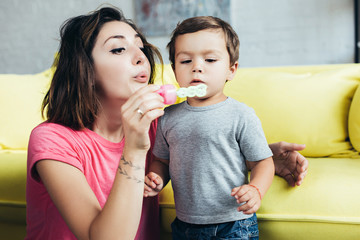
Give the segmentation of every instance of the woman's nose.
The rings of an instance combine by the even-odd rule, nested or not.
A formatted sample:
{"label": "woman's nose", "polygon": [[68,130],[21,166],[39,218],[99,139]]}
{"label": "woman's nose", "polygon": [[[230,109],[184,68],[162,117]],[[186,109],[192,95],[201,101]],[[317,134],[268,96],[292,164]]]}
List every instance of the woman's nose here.
{"label": "woman's nose", "polygon": [[136,53],[135,51],[135,55],[133,61],[133,62],[135,65],[142,64],[146,61],[146,57],[144,53],[141,49],[137,48]]}

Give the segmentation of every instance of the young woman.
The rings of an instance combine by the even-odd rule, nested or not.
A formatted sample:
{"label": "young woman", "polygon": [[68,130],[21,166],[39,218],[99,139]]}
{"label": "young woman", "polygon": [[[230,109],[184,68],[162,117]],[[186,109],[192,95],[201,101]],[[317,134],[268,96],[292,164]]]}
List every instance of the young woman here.
{"label": "young woman", "polygon": [[[44,100],[43,105],[48,121],[41,124],[32,131],[29,144],[27,190],[27,239],[128,239],[159,239],[158,226],[158,206],[157,199],[147,199],[143,202],[144,177],[147,165],[152,161],[148,152],[154,138],[157,118],[163,114],[163,99],[154,92],[159,87],[148,84],[153,82],[154,56],[158,51],[150,45],[132,22],[125,19],[121,12],[114,8],[103,8],[88,15],[76,17],[66,21],[61,30],[61,41],[56,70],[49,90]],[[139,224],[141,231],[136,235]]]}

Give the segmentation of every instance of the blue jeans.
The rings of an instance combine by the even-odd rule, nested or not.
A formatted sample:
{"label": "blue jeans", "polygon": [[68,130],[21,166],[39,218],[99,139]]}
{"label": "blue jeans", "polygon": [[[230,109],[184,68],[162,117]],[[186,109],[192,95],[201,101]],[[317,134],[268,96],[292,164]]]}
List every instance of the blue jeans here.
{"label": "blue jeans", "polygon": [[254,215],[250,218],[236,221],[217,224],[204,224],[206,225],[191,224],[183,222],[177,218],[174,221],[171,225],[172,229],[172,239],[175,240],[223,240],[227,239],[236,240],[255,240],[259,239],[259,233],[256,214],[252,214]]}

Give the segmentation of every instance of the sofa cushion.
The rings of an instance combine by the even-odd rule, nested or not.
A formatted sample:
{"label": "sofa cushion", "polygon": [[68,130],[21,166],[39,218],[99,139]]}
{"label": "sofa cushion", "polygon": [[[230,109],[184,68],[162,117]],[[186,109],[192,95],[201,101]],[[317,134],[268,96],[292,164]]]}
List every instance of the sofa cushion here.
{"label": "sofa cushion", "polygon": [[254,108],[262,123],[264,131],[269,143],[284,141],[306,144],[306,148],[302,153],[309,157],[320,157],[347,152],[352,148],[348,138],[348,116],[350,104],[360,78],[360,66],[356,64],[349,65],[336,65],[291,67],[239,69],[234,79],[228,83],[225,89],[226,94]]}
{"label": "sofa cushion", "polygon": [[25,199],[26,177],[26,160],[27,152],[24,150],[0,150],[0,234],[0,239],[24,239],[26,232],[26,203]]}
{"label": "sofa cushion", "polygon": [[353,146],[356,150],[360,152],[360,87],[358,87],[354,95],[351,105],[349,113],[349,132],[350,140]]}
{"label": "sofa cushion", "polygon": [[25,199],[26,177],[26,160],[27,152],[24,150],[0,150],[0,218],[0,222],[5,221],[3,220],[19,223],[25,224],[25,210],[26,204]]}
{"label": "sofa cushion", "polygon": [[26,149],[30,133],[33,128],[42,121],[40,109],[43,97],[47,90],[51,75],[51,70],[46,71],[38,74],[28,75],[4,74],[0,74],[0,111],[3,115],[0,119],[0,149]]}
{"label": "sofa cushion", "polygon": [[[309,170],[305,180],[300,187],[289,187],[285,180],[276,176],[270,188],[262,200],[262,204],[257,213],[259,223],[260,235],[260,239],[274,240],[287,239],[357,239],[360,234],[360,184],[351,184],[360,182],[360,176],[359,172],[360,166],[358,159],[342,158],[308,158],[309,162]],[[172,189],[169,183],[160,194],[161,218],[162,230],[166,233],[171,232],[170,224],[176,216]]]}

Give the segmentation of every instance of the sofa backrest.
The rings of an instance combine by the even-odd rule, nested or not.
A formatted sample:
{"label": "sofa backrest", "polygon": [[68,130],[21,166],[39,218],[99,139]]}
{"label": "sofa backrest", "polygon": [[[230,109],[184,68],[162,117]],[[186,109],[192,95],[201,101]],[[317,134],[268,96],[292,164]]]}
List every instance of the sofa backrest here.
{"label": "sofa backrest", "polygon": [[320,157],[334,155],[350,155],[352,147],[349,139],[348,126],[349,110],[355,92],[359,84],[360,76],[360,66],[356,64],[342,65],[308,66],[251,69],[244,69],[238,72],[236,79],[227,86],[226,92],[230,95],[254,108],[262,123],[268,142],[286,141],[306,144],[306,148],[302,153],[309,157]]}
{"label": "sofa backrest", "polygon": [[349,137],[352,144],[355,149],[359,152],[360,152],[360,87],[358,87],[353,97],[349,113]]}
{"label": "sofa backrest", "polygon": [[[360,82],[360,64],[343,64],[341,65],[294,66],[265,68],[239,68],[234,79],[226,84],[225,93],[229,96],[254,108],[262,123],[265,134],[269,143],[284,141],[306,144],[306,149],[301,153],[308,157],[314,157],[335,156],[340,157],[359,156],[353,149],[349,138],[348,123],[354,133],[350,135],[354,145],[360,151],[360,112],[360,89],[357,94],[359,99],[352,107],[353,116],[349,122],[349,110],[355,92]],[[165,82],[173,83],[175,80],[170,65],[165,65]],[[161,84],[160,79],[156,81]]]}
{"label": "sofa backrest", "polygon": [[38,124],[43,121],[40,113],[42,100],[48,88],[52,73],[50,69],[41,73],[30,75],[0,74],[0,150],[3,149],[17,150],[21,149],[23,150],[27,148],[29,138],[31,130]]}
{"label": "sofa backrest", "polygon": [[[307,145],[306,149],[302,152],[307,157],[341,156],[358,155],[353,148],[360,152],[360,90],[356,91],[360,81],[360,64],[345,64],[343,65],[332,65],[285,67],[263,68],[239,68],[234,79],[226,84],[225,93],[229,96],[254,108],[262,123],[265,134],[269,143],[280,141],[303,143]],[[25,75],[0,74],[0,149],[26,149],[31,130],[38,124],[43,121],[40,110],[43,97],[47,90],[53,73],[50,69],[38,74]],[[163,74],[158,74],[154,84],[177,84],[170,65],[165,65]],[[158,65],[157,72],[161,73],[161,69]],[[179,103],[185,99],[178,99]]]}

